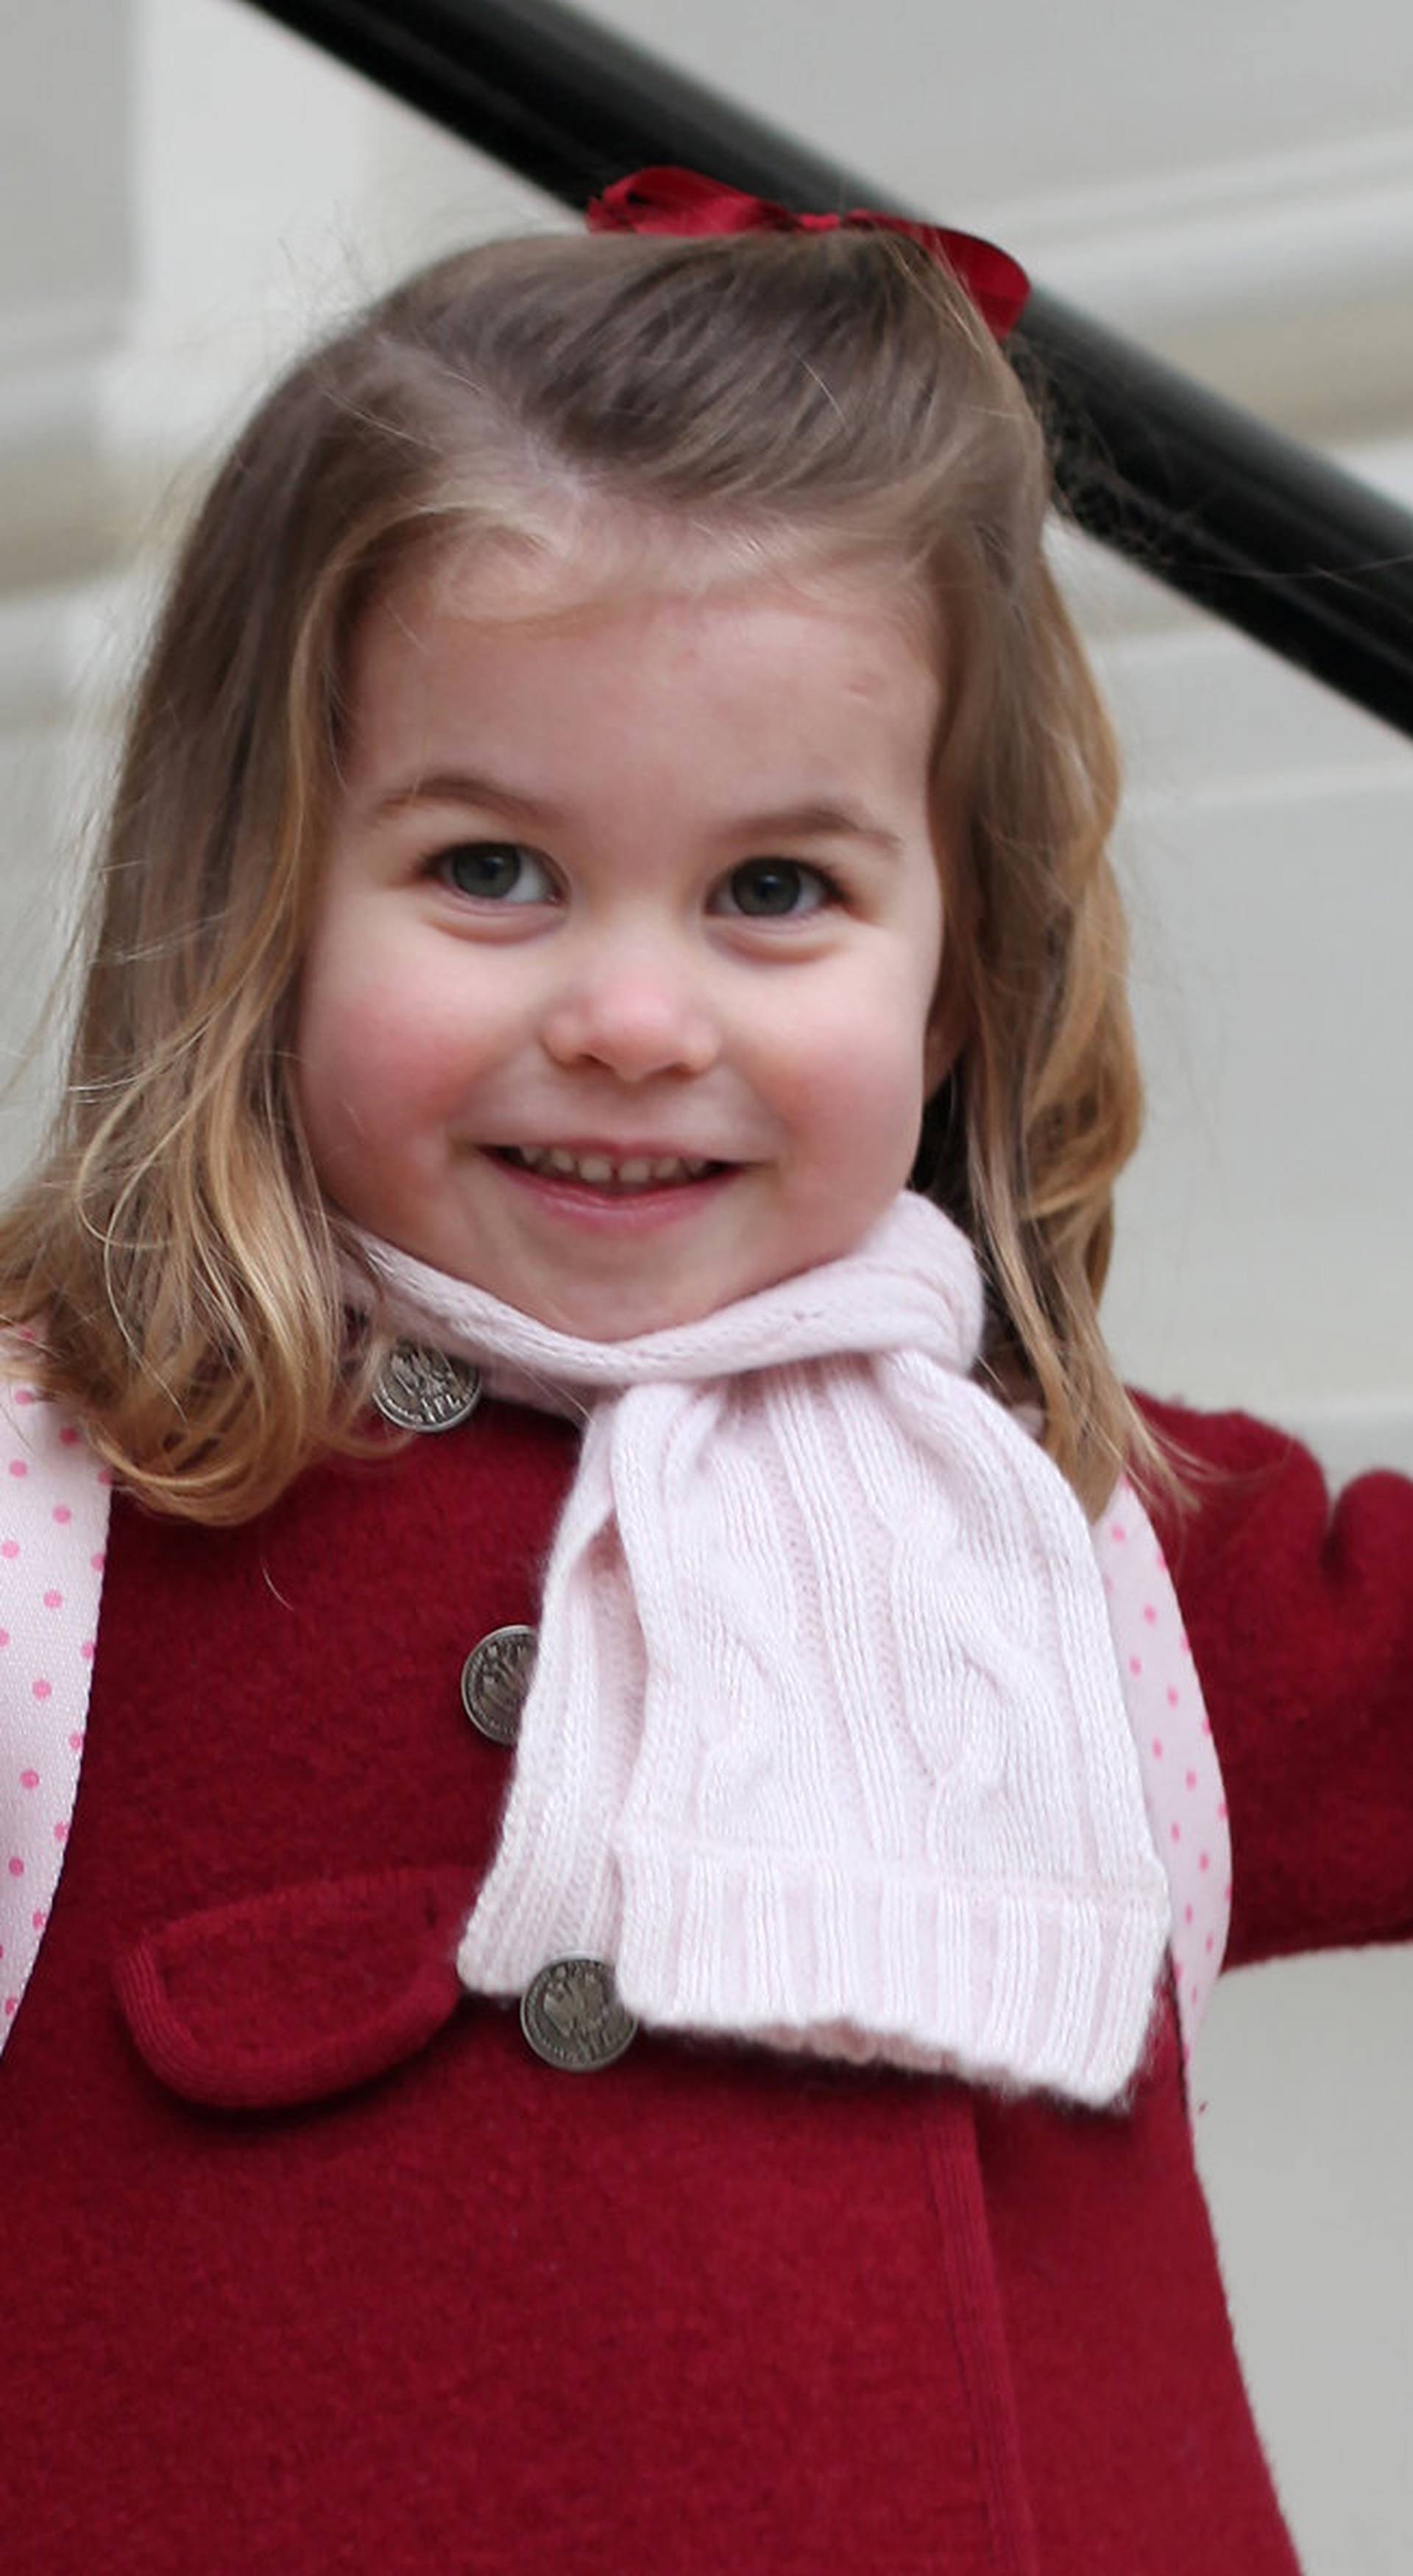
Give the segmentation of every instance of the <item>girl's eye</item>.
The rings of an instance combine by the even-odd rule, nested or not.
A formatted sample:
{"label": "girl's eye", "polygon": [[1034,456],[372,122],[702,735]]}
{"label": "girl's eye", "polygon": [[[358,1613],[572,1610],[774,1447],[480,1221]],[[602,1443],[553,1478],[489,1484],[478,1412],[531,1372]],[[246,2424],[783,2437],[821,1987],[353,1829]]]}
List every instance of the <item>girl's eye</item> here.
{"label": "girl's eye", "polygon": [[770,858],[747,861],[733,870],[720,891],[713,908],[753,919],[792,918],[814,913],[838,897],[833,881],[819,869],[797,861]]}
{"label": "girl's eye", "polygon": [[455,891],[470,898],[517,904],[536,904],[552,899],[555,890],[544,861],[519,845],[494,840],[458,845],[438,854],[436,871]]}

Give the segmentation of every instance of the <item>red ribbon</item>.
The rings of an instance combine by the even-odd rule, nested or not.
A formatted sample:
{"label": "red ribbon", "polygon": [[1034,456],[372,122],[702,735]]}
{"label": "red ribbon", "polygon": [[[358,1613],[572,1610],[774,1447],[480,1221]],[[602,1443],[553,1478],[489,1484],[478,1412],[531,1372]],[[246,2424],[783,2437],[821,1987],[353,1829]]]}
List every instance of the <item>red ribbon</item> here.
{"label": "red ribbon", "polygon": [[885,230],[915,242],[959,280],[997,340],[1004,338],[1024,310],[1030,282],[1021,266],[993,243],[964,232],[863,209],[834,213],[802,213],[728,187],[683,167],[661,166],[643,169],[612,184],[585,209],[590,232],[615,231],[688,237],[743,234],[759,231],[826,232],[844,227]]}

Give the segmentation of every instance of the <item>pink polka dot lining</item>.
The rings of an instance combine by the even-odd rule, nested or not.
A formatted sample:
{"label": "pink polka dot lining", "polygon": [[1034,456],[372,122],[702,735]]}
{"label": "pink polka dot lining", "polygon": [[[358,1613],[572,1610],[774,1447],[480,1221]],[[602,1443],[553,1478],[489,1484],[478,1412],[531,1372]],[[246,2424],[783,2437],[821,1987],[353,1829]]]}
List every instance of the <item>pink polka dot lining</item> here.
{"label": "pink polka dot lining", "polygon": [[15,1386],[0,1368],[0,1638],[0,1744],[5,1748],[10,1785],[0,1858],[0,1955],[5,1959],[2,2043],[21,2000],[50,1912],[66,1846],[82,1747],[109,1510],[109,1488],[98,1486],[95,1461],[79,1429],[33,1390]]}
{"label": "pink polka dot lining", "polygon": [[1184,2051],[1189,2051],[1224,1953],[1230,1899],[1212,1855],[1229,1851],[1220,1773],[1175,1592],[1155,1535],[1132,1488],[1121,1482],[1113,1505],[1096,1528],[1095,1540],[1152,1832],[1169,1881],[1176,1994]]}

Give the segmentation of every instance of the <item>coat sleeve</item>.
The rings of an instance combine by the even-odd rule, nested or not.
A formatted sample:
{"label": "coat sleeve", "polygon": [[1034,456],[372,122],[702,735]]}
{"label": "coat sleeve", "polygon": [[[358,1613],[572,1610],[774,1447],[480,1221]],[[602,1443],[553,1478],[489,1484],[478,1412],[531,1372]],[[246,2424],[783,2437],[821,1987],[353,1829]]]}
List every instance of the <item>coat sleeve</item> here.
{"label": "coat sleeve", "polygon": [[1241,1414],[1204,1415],[1143,1399],[1144,1416],[1176,1459],[1190,1498],[1186,1509],[1154,1504],[1181,1603],[1225,1781],[1234,1852],[1230,1966],[1309,1949],[1396,1939],[1413,1934],[1413,1481],[1390,1472],[1363,1474],[1333,1502],[1316,1459],[1293,1438]]}

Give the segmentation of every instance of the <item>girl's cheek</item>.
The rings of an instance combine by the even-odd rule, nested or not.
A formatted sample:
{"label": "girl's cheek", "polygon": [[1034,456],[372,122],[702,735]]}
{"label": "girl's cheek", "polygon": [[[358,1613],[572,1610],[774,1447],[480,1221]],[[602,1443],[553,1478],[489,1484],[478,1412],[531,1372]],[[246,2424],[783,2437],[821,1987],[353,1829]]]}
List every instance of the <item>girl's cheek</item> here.
{"label": "girl's cheek", "polygon": [[925,1094],[921,1032],[916,1046],[868,1045],[864,1032],[841,1027],[831,1044],[796,1066],[787,1097],[777,1091],[776,1104],[792,1137],[797,1159],[803,1157],[825,1188],[876,1199],[880,1208],[903,1185],[914,1162]]}

